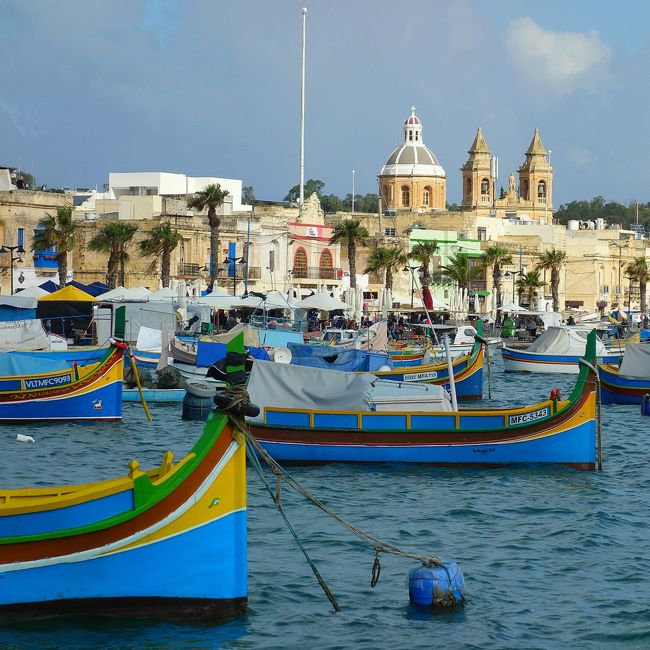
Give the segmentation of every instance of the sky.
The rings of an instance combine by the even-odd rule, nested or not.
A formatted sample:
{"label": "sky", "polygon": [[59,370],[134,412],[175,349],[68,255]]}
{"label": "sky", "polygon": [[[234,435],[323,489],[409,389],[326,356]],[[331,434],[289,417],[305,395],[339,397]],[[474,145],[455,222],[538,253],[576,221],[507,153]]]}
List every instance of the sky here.
{"label": "sky", "polygon": [[634,0],[618,3],[602,0],[435,0],[313,0],[309,3],[286,0],[0,0],[0,165],[18,166],[49,187],[102,187],[110,172],[163,171],[238,179],[253,186],[257,199],[281,200],[299,180],[301,8],[306,5],[305,177],[324,181],[324,192],[344,196],[352,191],[353,169],[356,194],[376,193],[380,167],[403,139],[403,123],[413,104],[423,124],[423,138],[447,172],[447,201],[460,203],[461,171],[478,125],[499,162],[499,185],[507,186],[507,175],[520,165],[537,126],[555,169],[554,205],[598,195],[621,202],[649,201],[650,1]]}

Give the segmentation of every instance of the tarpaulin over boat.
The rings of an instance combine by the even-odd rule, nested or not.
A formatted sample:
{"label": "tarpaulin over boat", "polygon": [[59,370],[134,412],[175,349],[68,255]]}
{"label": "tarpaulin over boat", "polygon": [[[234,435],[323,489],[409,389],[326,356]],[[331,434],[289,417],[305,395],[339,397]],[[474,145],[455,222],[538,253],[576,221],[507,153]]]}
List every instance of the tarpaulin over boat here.
{"label": "tarpaulin over boat", "polygon": [[389,355],[385,353],[353,349],[344,349],[331,346],[316,346],[303,344],[287,343],[292,356],[291,364],[344,371],[372,371],[379,370],[383,365],[392,368],[392,362]]}
{"label": "tarpaulin over boat", "polygon": [[260,338],[259,331],[249,325],[240,322],[228,331],[217,335],[213,335],[212,338],[215,342],[223,343],[227,343],[237,336],[239,333],[244,332],[244,345],[249,346],[260,347]]}
{"label": "tarpaulin over boat", "polygon": [[[227,345],[223,343],[219,343],[208,341],[199,341],[197,345],[196,364],[197,367],[208,367],[224,358],[225,358]],[[246,346],[246,349],[252,358],[263,360],[268,360],[269,356],[265,349],[252,346]]]}
{"label": "tarpaulin over boat", "polygon": [[316,368],[296,366],[271,362],[255,362],[251,371],[247,387],[251,402],[260,407],[260,415],[251,421],[263,421],[264,407],[276,407],[286,409],[330,409],[334,407],[338,410],[367,411],[370,407],[370,394],[373,382],[377,378],[368,374],[358,375]]}
{"label": "tarpaulin over boat", "polygon": [[70,368],[70,364],[65,359],[41,357],[37,358],[25,355],[17,355],[10,352],[2,352],[0,355],[0,377],[17,376],[25,376],[58,371]]}
{"label": "tarpaulin over boat", "polygon": [[33,350],[47,348],[49,345],[49,339],[39,319],[31,320],[17,320],[5,322],[0,322],[0,350]]}
{"label": "tarpaulin over boat", "polygon": [[[576,329],[569,327],[550,327],[526,349],[526,353],[532,353],[550,355],[582,356],[585,352],[587,340],[587,336],[590,330],[586,328],[582,329]],[[596,339],[596,355],[603,356],[607,354],[604,344],[598,339]]]}
{"label": "tarpaulin over boat", "polygon": [[626,377],[644,379],[650,379],[650,345],[638,343],[628,343],[625,347],[625,353],[620,367],[619,376]]}

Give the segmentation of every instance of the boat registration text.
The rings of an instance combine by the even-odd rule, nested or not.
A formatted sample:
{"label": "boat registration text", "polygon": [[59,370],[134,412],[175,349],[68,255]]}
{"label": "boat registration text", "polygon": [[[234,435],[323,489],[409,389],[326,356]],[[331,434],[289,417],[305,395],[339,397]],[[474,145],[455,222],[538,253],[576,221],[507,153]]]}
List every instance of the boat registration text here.
{"label": "boat registration text", "polygon": [[544,408],[534,411],[527,413],[518,414],[509,416],[509,425],[527,424],[548,416],[549,414],[549,407],[544,407]]}
{"label": "boat registration text", "polygon": [[413,373],[405,374],[404,381],[424,381],[434,379],[436,379],[438,376],[436,371],[428,371],[426,372]]}

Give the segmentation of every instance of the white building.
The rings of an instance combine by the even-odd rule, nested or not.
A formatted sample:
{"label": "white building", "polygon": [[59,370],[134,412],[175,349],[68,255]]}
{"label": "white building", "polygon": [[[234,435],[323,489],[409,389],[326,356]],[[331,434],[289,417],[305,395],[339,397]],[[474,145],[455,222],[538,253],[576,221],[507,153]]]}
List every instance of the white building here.
{"label": "white building", "polygon": [[224,213],[228,215],[228,208],[233,212],[244,212],[251,211],[252,207],[248,205],[242,205],[242,181],[237,179],[228,179],[212,177],[190,177],[184,174],[161,172],[134,172],[130,173],[120,172],[109,172],[109,191],[115,199],[119,199],[126,196],[176,196],[191,195],[202,190],[207,186],[213,184],[219,184],[223,190],[227,190],[229,195],[224,203],[226,209]]}

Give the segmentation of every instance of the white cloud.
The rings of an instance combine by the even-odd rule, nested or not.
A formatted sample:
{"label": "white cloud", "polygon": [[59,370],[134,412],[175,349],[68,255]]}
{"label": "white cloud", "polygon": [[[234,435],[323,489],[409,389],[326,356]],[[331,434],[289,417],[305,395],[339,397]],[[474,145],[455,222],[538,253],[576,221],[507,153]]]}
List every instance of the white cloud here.
{"label": "white cloud", "polygon": [[595,92],[600,84],[609,77],[607,67],[611,54],[609,46],[602,42],[598,32],[591,30],[585,33],[571,32],[557,32],[543,29],[529,17],[514,19],[506,28],[505,36],[507,49],[515,65],[526,79],[542,91],[555,90],[563,94],[579,90]]}

